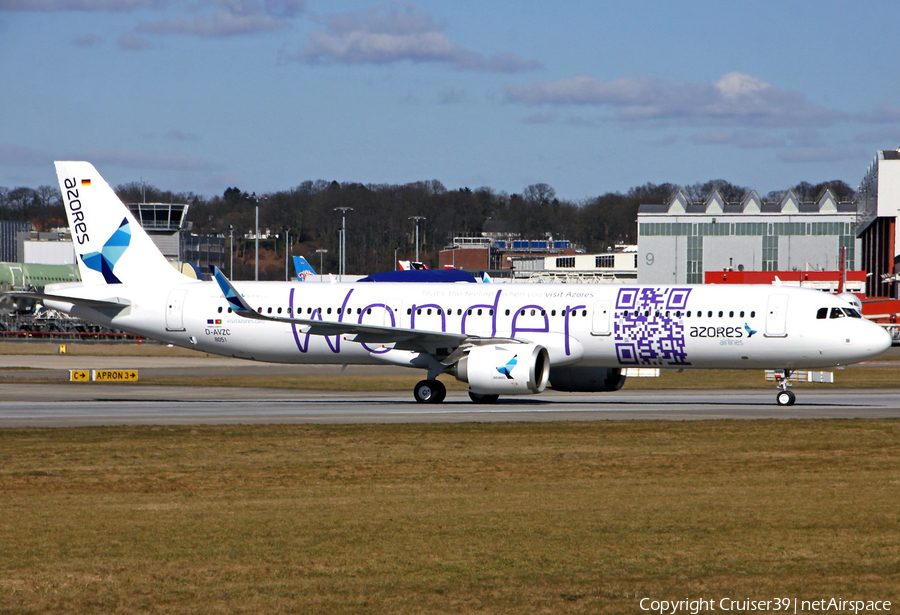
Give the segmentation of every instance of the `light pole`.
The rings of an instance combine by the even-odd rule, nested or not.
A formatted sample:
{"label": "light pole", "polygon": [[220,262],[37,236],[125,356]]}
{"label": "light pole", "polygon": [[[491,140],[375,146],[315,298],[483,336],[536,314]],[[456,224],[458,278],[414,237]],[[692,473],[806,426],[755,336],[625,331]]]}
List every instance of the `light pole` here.
{"label": "light pole", "polygon": [[340,211],[342,218],[342,226],[339,244],[340,254],[339,281],[342,281],[342,277],[345,273],[346,267],[346,215],[348,211],[353,211],[353,207],[338,207],[333,209],[336,211]]}
{"label": "light pole", "polygon": [[233,224],[229,224],[229,238],[230,260],[230,272],[229,276],[232,280],[234,279],[233,270],[233,258],[234,254],[233,247],[233,232],[234,228]]}
{"label": "light pole", "polygon": [[259,201],[254,191],[252,197],[255,202],[255,281],[259,281]]}
{"label": "light pole", "polygon": [[284,228],[285,236],[285,282],[289,281],[289,238],[290,230],[286,227]]}
{"label": "light pole", "polygon": [[316,251],[320,256],[320,269],[318,274],[320,278],[320,281],[324,279],[323,258],[324,253],[326,253],[329,251],[326,249],[317,249]]}
{"label": "light pole", "polygon": [[414,220],[416,227],[416,238],[415,257],[415,261],[419,263],[419,222],[426,219],[424,216],[411,216],[407,219]]}

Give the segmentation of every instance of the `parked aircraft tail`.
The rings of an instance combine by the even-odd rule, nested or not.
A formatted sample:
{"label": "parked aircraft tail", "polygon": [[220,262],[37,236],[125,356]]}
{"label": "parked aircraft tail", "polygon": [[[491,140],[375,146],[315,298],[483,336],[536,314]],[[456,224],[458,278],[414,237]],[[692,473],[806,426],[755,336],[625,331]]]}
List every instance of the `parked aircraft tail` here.
{"label": "parked aircraft tail", "polygon": [[81,279],[85,285],[96,285],[130,283],[178,283],[188,279],[173,268],[113,190],[90,163],[77,161],[56,161],[55,165],[76,253]]}
{"label": "parked aircraft tail", "polygon": [[317,275],[315,271],[304,256],[293,256],[293,260],[296,274],[299,281],[305,281],[305,278],[309,275]]}

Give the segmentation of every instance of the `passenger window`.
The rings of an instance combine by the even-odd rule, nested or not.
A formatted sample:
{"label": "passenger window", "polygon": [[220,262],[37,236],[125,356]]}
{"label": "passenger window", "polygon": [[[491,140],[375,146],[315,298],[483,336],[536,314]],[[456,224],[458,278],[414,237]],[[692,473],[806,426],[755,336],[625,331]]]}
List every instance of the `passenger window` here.
{"label": "passenger window", "polygon": [[734,313],[733,311],[729,311],[729,317],[734,317]]}
{"label": "passenger window", "polygon": [[713,315],[713,312],[712,311],[708,311],[707,314],[707,315],[710,319]]}
{"label": "passenger window", "polygon": [[828,310],[828,308],[818,308],[816,315],[816,319],[823,319],[827,318]]}
{"label": "passenger window", "polygon": [[839,318],[843,318],[844,317],[844,313],[842,312],[840,308],[831,308],[830,318],[833,319]]}
{"label": "passenger window", "polygon": [[218,308],[218,313],[222,313],[223,309],[220,305]]}
{"label": "passenger window", "polygon": [[751,318],[755,318],[755,311],[751,311],[750,316]]}
{"label": "passenger window", "polygon": [[745,312],[744,311],[740,311],[740,317],[743,318],[745,314]]}
{"label": "passenger window", "polygon": [[723,317],[723,311],[719,311],[718,313],[718,317]]}

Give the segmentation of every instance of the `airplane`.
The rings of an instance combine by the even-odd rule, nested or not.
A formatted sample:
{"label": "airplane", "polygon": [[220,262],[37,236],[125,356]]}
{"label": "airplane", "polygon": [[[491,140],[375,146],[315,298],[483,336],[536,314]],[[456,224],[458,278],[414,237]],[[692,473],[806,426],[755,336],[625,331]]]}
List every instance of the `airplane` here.
{"label": "airplane", "polygon": [[215,354],[261,361],[303,364],[387,364],[422,369],[428,375],[414,386],[413,397],[419,403],[441,403],[447,390],[437,376],[448,374],[467,384],[473,403],[494,403],[502,395],[538,394],[548,387],[561,391],[602,392],[619,390],[625,382],[625,367],[657,367],[677,370],[723,368],[778,369],[776,404],[787,407],[796,401],[788,379],[794,370],[847,365],[876,357],[891,346],[890,336],[879,326],[863,319],[855,308],[836,296],[808,289],[766,285],[556,284],[362,283],[234,282],[213,266],[211,281],[192,280],[173,269],[94,167],[88,162],[55,162],[83,282],[48,286],[42,293],[29,293],[52,308],[103,325],[179,346]]}

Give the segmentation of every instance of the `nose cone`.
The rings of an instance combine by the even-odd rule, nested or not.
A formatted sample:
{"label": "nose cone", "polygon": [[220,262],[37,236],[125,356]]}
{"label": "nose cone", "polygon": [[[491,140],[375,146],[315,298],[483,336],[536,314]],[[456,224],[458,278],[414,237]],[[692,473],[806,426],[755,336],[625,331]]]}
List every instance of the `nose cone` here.
{"label": "nose cone", "polygon": [[875,325],[878,331],[873,331],[871,336],[872,340],[873,356],[878,356],[887,351],[892,345],[892,338],[885,328]]}
{"label": "nose cone", "polygon": [[867,321],[856,321],[861,325],[865,325],[861,335],[854,336],[860,343],[856,344],[857,352],[856,350],[857,357],[854,362],[862,361],[874,358],[880,355],[889,349],[892,344],[892,340],[891,336],[886,329],[874,323]]}

